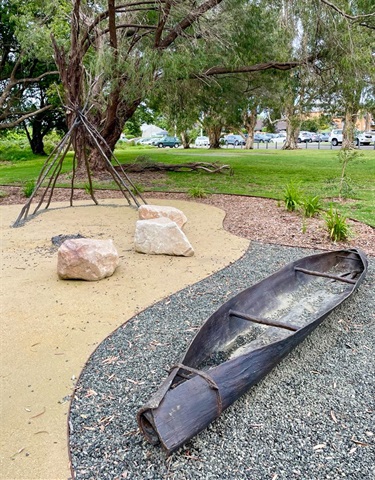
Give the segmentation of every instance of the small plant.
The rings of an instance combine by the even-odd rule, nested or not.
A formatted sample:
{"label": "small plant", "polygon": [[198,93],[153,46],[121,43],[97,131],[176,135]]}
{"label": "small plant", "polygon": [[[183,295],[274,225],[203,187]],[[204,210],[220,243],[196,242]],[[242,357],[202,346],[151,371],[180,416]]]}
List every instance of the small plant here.
{"label": "small plant", "polygon": [[2,190],[0,190],[0,198],[6,198],[8,195],[8,193]]}
{"label": "small plant", "polygon": [[199,186],[196,186],[189,189],[188,194],[191,198],[206,198],[208,194],[208,193],[204,188]]}
{"label": "small plant", "polygon": [[91,194],[91,189],[89,181],[88,183],[87,181],[84,185],[84,189],[86,194],[89,195]]}
{"label": "small plant", "polygon": [[304,215],[302,223],[302,228],[301,230],[303,234],[305,234],[307,230],[307,227],[306,218]]}
{"label": "small plant", "polygon": [[134,183],[131,189],[131,190],[134,195],[141,194],[144,192],[144,189],[142,185],[137,183]]}
{"label": "small plant", "polygon": [[340,198],[351,190],[351,185],[350,178],[347,178],[346,171],[348,164],[354,162],[364,155],[357,150],[350,148],[342,148],[338,153],[338,157],[339,161],[342,165],[340,181],[339,186],[339,196]]}
{"label": "small plant", "polygon": [[341,216],[336,209],[331,206],[329,211],[326,213],[324,217],[330,238],[334,242],[348,239],[351,232],[345,216]]}
{"label": "small plant", "polygon": [[26,182],[23,187],[23,193],[26,198],[30,198],[33,193],[35,189],[35,182],[34,180],[30,180]]}
{"label": "small plant", "polygon": [[299,186],[295,184],[295,183],[291,181],[286,186],[284,190],[284,195],[283,197],[286,209],[289,211],[295,211],[300,206],[301,202],[301,192]]}
{"label": "small plant", "polygon": [[310,218],[316,215],[322,207],[320,199],[318,196],[308,196],[302,200],[302,205],[303,213],[305,218]]}

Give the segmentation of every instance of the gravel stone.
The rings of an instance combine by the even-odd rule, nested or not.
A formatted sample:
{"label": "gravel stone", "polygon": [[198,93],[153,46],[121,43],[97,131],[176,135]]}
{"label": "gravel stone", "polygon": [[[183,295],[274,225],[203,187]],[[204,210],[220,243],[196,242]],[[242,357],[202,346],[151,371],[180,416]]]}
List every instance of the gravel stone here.
{"label": "gravel stone", "polygon": [[71,460],[73,473],[76,479],[165,479],[186,480],[190,479],[313,480],[332,479],[369,480],[375,478],[374,453],[375,436],[374,417],[374,370],[373,347],[375,338],[375,259],[370,257],[368,275],[358,291],[339,307],[301,344],[294,350],[267,376],[221,415],[215,422],[168,458],[160,448],[148,444],[138,430],[136,420],[137,411],[155,391],[166,376],[169,367],[179,361],[199,327],[222,303],[242,290],[266,277],[288,263],[317,251],[254,242],[242,258],[218,273],[169,297],[139,313],[102,342],[86,364],[78,380],[69,415]]}

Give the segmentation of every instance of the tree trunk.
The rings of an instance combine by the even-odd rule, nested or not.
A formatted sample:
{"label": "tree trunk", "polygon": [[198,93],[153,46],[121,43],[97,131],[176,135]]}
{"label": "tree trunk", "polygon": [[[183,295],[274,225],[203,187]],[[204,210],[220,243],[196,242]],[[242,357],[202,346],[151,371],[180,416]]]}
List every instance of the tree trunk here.
{"label": "tree trunk", "polygon": [[182,143],[184,149],[189,149],[190,147],[190,138],[189,134],[185,131],[184,131],[180,133],[180,135]]}
{"label": "tree trunk", "polygon": [[345,113],[345,120],[343,130],[343,134],[342,149],[348,149],[353,148],[354,134],[354,133],[356,114],[352,113],[353,110],[351,108],[347,108],[346,112]]}
{"label": "tree trunk", "polygon": [[248,136],[246,140],[245,149],[253,149],[254,137],[254,132],[257,120],[257,109],[255,108],[249,111],[249,113],[245,115],[244,122],[245,127],[247,131]]}
{"label": "tree trunk", "polygon": [[212,149],[216,149],[220,148],[220,138],[222,129],[222,125],[217,125],[215,126],[206,126],[206,130],[209,137],[209,144],[210,144],[209,148]]}
{"label": "tree trunk", "polygon": [[298,149],[298,137],[300,129],[301,121],[300,115],[295,112],[294,106],[286,108],[285,117],[287,124],[286,136],[286,140],[282,148],[284,150],[293,150]]}

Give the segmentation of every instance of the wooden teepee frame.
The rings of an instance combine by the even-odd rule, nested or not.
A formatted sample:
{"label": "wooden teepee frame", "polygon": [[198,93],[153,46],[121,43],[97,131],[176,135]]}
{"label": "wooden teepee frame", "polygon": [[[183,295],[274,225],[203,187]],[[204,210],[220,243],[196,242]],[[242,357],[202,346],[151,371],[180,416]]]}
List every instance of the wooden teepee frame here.
{"label": "wooden teepee frame", "polygon": [[[48,209],[52,199],[54,189],[58,178],[61,172],[63,163],[67,153],[72,145],[72,140],[78,133],[79,128],[84,129],[86,133],[90,136],[105,162],[107,170],[112,176],[130,206],[134,203],[136,207],[140,206],[139,198],[143,204],[147,203],[130,179],[106,142],[95,127],[87,120],[84,110],[74,110],[75,119],[68,131],[46,160],[39,175],[34,191],[23,207],[13,227],[21,226],[30,216],[35,215],[45,201],[46,203],[44,209]],[[95,197],[87,154],[84,159],[89,185],[89,193],[94,203],[98,206],[98,202]],[[74,185],[77,166],[77,162],[76,153],[74,153],[71,185],[70,206],[73,206]],[[44,190],[40,200],[32,214],[29,214],[31,204],[36,194],[48,178],[48,184],[44,186]],[[114,168],[111,159],[117,167],[118,166],[122,175]],[[105,146],[107,151],[112,153],[108,156],[101,145]]]}

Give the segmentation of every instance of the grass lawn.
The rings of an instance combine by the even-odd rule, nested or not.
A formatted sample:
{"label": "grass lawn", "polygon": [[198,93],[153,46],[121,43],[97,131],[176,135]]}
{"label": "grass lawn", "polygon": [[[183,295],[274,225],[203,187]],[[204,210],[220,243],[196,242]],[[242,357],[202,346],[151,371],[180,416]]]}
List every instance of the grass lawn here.
{"label": "grass lawn", "polygon": [[[154,191],[188,192],[194,187],[199,187],[209,193],[220,193],[266,197],[282,200],[285,185],[292,181],[299,185],[304,194],[320,196],[326,209],[331,203],[346,215],[375,227],[375,150],[363,150],[361,158],[347,166],[347,182],[343,191],[344,201],[338,202],[339,184],[341,168],[336,151],[328,150],[302,149],[294,151],[270,150],[256,150],[251,151],[232,149],[213,150],[201,149],[184,150],[180,149],[158,149],[150,147],[127,147],[116,150],[116,155],[121,163],[133,163],[136,158],[142,155],[154,161],[172,164],[180,164],[194,162],[217,162],[232,167],[233,175],[226,173],[212,174],[200,171],[188,172],[169,172],[160,180],[155,181]],[[22,152],[17,160],[17,151],[5,155],[0,151],[0,185],[21,184],[31,179],[36,179],[46,158],[30,156]],[[71,168],[71,155],[64,162],[63,172],[68,172]]]}

